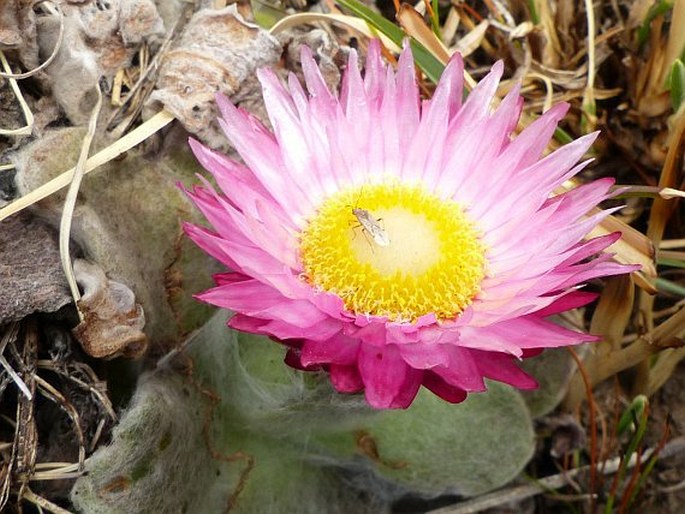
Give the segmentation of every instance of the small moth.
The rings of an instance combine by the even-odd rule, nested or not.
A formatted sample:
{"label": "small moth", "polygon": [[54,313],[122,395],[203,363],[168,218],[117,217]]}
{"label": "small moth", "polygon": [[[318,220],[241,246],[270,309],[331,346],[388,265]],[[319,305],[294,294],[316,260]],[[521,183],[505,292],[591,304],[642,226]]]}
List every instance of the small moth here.
{"label": "small moth", "polygon": [[378,246],[387,247],[390,243],[389,237],[386,231],[371,214],[368,210],[353,207],[352,212],[360,224]]}

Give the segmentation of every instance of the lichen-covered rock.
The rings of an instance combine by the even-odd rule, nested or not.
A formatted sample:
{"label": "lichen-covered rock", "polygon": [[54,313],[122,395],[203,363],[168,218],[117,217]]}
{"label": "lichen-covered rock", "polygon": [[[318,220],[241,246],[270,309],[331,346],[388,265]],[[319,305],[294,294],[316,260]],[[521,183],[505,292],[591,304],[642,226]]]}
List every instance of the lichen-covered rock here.
{"label": "lichen-covered rock", "polygon": [[21,213],[0,222],[0,287],[0,326],[11,321],[16,321],[35,312],[53,312],[72,301],[60,262],[57,237],[57,232],[43,221],[35,218],[28,213]]}

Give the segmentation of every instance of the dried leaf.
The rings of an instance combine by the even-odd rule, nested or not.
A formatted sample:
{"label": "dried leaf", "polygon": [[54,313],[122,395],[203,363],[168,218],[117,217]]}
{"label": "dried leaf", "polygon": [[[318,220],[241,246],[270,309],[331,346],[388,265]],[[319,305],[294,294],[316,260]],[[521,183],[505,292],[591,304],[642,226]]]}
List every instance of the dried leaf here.
{"label": "dried leaf", "polygon": [[83,321],[73,329],[73,333],[88,355],[97,358],[111,358],[122,356],[134,358],[142,355],[147,347],[147,338],[142,331],[145,321],[142,307],[136,303],[134,293],[123,284],[107,279],[101,268],[84,260],[77,260],[74,264],[74,270],[79,284],[84,290],[82,297],[78,302],[78,306],[84,317]]}
{"label": "dried leaf", "polygon": [[396,18],[407,34],[415,39],[419,42],[441,62],[445,65],[449,60],[450,54],[445,46],[425,23],[422,16],[411,6],[407,4],[402,4]]}
{"label": "dried leaf", "polygon": [[472,53],[479,48],[485,36],[485,34],[490,24],[488,20],[484,20],[458,41],[454,50],[460,53],[465,57],[469,56]]}

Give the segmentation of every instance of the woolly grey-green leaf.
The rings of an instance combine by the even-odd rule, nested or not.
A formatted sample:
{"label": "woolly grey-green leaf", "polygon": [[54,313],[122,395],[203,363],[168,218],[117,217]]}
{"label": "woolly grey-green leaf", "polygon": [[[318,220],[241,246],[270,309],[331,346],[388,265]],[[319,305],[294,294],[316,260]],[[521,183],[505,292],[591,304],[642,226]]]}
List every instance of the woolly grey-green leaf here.
{"label": "woolly grey-green leaf", "polygon": [[231,409],[241,422],[244,429],[268,435],[282,436],[292,434],[299,437],[304,433],[333,430],[338,431],[356,426],[361,420],[375,416],[378,412],[369,408],[361,395],[340,395],[333,390],[326,375],[295,370],[283,363],[287,348],[263,336],[247,334],[228,329],[225,325],[226,313],[217,313],[199,332],[190,348],[199,375],[219,391],[232,391],[221,397],[224,406]]}
{"label": "woolly grey-green leaf", "polygon": [[538,381],[539,386],[536,390],[525,391],[521,393],[529,408],[532,416],[536,418],[548,414],[560,403],[566,393],[569,382],[576,368],[575,362],[566,348],[552,348],[546,350],[541,354],[523,361],[521,367]]}
{"label": "woolly grey-green leaf", "polygon": [[[226,455],[232,455],[235,460],[222,466],[222,473],[214,483],[208,497],[217,497],[217,492],[222,492],[232,514],[318,514],[324,512],[328,514],[381,514],[389,511],[389,501],[381,494],[363,495],[358,489],[349,487],[334,468],[305,459],[303,446],[308,438],[304,437],[290,441],[264,437],[236,429],[224,420],[224,413],[218,413],[213,425],[221,432],[224,440],[221,445]],[[198,504],[196,512],[219,512],[211,505]],[[226,483],[234,485],[226,492]]]}
{"label": "woolly grey-green leaf", "polygon": [[[381,476],[413,491],[435,494],[449,490],[466,495],[475,495],[501,486],[518,474],[533,453],[534,435],[530,414],[520,394],[508,386],[489,382],[487,393],[472,394],[463,404],[452,405],[425,391],[421,392],[412,406],[405,411],[376,411],[364,405],[361,395],[340,395],[332,391],[326,378],[289,369],[283,363],[285,348],[265,338],[238,333],[224,328],[224,317],[215,316],[203,329],[191,350],[196,359],[196,368],[217,390],[232,391],[231,395],[222,395],[223,401],[240,418],[243,429],[306,444],[309,456],[347,469],[359,471],[358,455],[363,454]],[[372,446],[379,452],[374,456]]]}
{"label": "woolly grey-green leaf", "polygon": [[86,461],[86,474],[77,480],[71,492],[71,498],[75,508],[85,514],[173,513],[196,512],[189,509],[203,494],[204,485],[213,478],[215,465],[211,460],[202,439],[204,404],[190,386],[184,383],[180,376],[170,372],[159,372],[142,377],[130,407],[115,429],[111,445],[101,448]]}
{"label": "woolly grey-green leaf", "polygon": [[[489,382],[487,393],[473,394],[462,404],[454,405],[445,402],[429,392],[422,390],[410,408],[404,411],[384,411],[370,423],[362,425],[355,431],[344,436],[327,435],[318,441],[341,457],[345,455],[364,454],[368,464],[383,478],[395,481],[409,490],[430,496],[451,491],[466,496],[478,495],[504,485],[518,475],[532,455],[534,448],[534,433],[530,416],[525,403],[517,391],[503,384]],[[350,466],[359,465],[354,461],[349,461]]]}
{"label": "woolly grey-green leaf", "polygon": [[[218,395],[223,399],[234,394],[227,379],[232,369],[217,361],[209,374],[225,380],[214,385],[199,375],[182,376],[163,366],[142,378],[129,408],[116,428],[111,445],[97,451],[87,462],[87,474],[77,480],[71,495],[75,508],[83,514],[174,513],[184,514],[223,512],[229,506],[231,512],[245,514],[272,514],[289,513],[316,514],[320,512],[374,514],[388,511],[389,497],[379,493],[365,494],[347,484],[335,468],[309,459],[305,450],[309,439],[307,416],[300,416],[301,431],[287,439],[263,436],[240,428],[230,402],[220,401],[213,409],[208,395]],[[217,318],[224,336],[232,334],[223,324],[224,314]],[[271,376],[277,378],[283,365],[280,361]],[[198,343],[210,345],[212,340],[199,337]],[[223,338],[215,341],[223,347],[227,346]],[[267,358],[263,371],[271,367]]]}

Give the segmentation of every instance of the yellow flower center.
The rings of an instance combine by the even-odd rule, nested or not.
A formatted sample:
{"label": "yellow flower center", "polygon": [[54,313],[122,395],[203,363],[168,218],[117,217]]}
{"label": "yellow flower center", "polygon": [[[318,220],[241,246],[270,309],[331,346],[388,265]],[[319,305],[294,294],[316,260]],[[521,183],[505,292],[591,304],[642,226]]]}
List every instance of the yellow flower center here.
{"label": "yellow flower center", "polygon": [[339,295],[348,310],[358,314],[385,316],[395,321],[415,321],[422,316],[433,312],[441,320],[456,318],[479,292],[485,272],[485,250],[477,230],[457,202],[443,200],[418,187],[391,183],[383,183],[344,190],[326,199],[300,235],[300,249],[305,279],[316,288]]}

